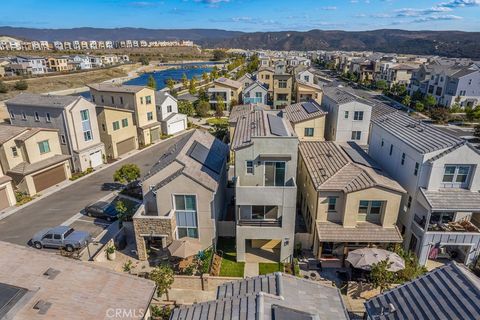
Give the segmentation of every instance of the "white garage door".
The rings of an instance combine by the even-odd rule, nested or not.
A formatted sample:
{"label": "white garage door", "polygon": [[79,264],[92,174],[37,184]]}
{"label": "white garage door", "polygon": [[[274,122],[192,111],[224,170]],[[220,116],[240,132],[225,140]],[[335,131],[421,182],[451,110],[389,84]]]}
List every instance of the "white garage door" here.
{"label": "white garage door", "polygon": [[94,152],[90,154],[90,157],[91,167],[94,168],[102,164],[103,163],[102,159],[102,155],[101,150]]}
{"label": "white garage door", "polygon": [[174,134],[183,130],[185,130],[185,124],[184,120],[180,120],[182,121],[179,121],[172,123],[168,125],[168,134]]}

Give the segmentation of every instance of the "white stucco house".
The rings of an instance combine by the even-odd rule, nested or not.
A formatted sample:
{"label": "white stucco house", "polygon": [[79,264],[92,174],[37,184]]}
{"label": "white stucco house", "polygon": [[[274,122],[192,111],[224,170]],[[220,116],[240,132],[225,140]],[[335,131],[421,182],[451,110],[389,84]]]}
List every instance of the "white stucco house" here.
{"label": "white stucco house", "polygon": [[155,95],[156,106],[157,114],[157,119],[161,122],[162,134],[174,134],[187,129],[188,122],[187,121],[187,115],[178,113],[178,101],[171,95],[165,91],[157,91]]}
{"label": "white stucco house", "polygon": [[244,104],[264,104],[264,105],[268,103],[268,90],[262,83],[258,81],[254,81],[247,88],[246,87],[242,93],[242,99]]}

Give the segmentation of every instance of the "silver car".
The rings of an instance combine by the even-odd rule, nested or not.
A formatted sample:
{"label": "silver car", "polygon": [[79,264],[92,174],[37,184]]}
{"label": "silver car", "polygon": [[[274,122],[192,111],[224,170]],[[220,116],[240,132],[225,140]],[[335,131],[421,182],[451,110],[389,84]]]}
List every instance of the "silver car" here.
{"label": "silver car", "polygon": [[69,252],[73,252],[75,250],[83,248],[89,244],[91,237],[88,232],[80,231],[76,231],[72,228],[68,226],[56,226],[58,227],[44,229],[36,233],[32,238],[32,243],[35,248],[40,249],[44,247],[58,248],[58,249],[62,248]]}

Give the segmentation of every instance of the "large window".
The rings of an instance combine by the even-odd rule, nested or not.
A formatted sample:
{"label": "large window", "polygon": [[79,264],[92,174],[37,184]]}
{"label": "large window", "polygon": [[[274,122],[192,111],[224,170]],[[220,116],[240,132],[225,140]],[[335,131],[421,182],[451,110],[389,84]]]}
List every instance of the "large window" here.
{"label": "large window", "polygon": [[128,125],[128,118],[124,118],[126,119],[122,119],[122,127],[127,127]]}
{"label": "large window", "polygon": [[175,210],[177,230],[177,236],[179,239],[185,237],[198,238],[198,231],[197,214],[196,199],[195,195],[175,195]]}
{"label": "large window", "polygon": [[43,141],[39,142],[38,143],[39,149],[41,154],[47,153],[50,152],[50,148],[48,140]]}
{"label": "large window", "polygon": [[285,175],[286,167],[285,162],[265,162],[265,186],[284,186],[285,184]]}
{"label": "large window", "polygon": [[354,114],[354,120],[359,121],[363,120],[364,112],[362,111],[355,111]]}
{"label": "large window", "polygon": [[278,215],[278,207],[276,206],[252,206],[252,219],[258,219],[262,220],[269,219],[277,219]]}
{"label": "large window", "polygon": [[470,166],[458,165],[447,165],[444,172],[443,179],[442,178],[443,183],[459,185],[463,185],[467,183],[470,170]]}
{"label": "large window", "polygon": [[89,141],[93,139],[91,128],[91,126],[89,116],[89,110],[85,109],[80,111],[82,124],[82,128],[84,136],[84,140],[87,141]]}
{"label": "large window", "polygon": [[381,214],[382,209],[383,205],[383,201],[373,201],[361,200],[359,206],[359,214],[373,215],[377,215]]}

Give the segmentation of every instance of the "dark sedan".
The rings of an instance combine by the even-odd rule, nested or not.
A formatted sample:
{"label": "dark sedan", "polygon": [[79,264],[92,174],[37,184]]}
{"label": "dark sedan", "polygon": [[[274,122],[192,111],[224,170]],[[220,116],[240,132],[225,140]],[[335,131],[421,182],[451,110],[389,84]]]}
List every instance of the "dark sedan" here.
{"label": "dark sedan", "polygon": [[102,201],[87,206],[85,209],[85,214],[91,217],[95,217],[104,219],[108,221],[113,221],[117,219],[118,217],[118,213],[113,202],[112,203],[108,202],[102,202]]}

